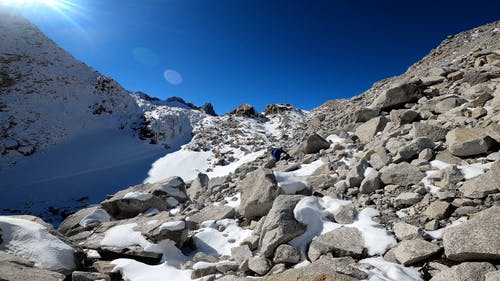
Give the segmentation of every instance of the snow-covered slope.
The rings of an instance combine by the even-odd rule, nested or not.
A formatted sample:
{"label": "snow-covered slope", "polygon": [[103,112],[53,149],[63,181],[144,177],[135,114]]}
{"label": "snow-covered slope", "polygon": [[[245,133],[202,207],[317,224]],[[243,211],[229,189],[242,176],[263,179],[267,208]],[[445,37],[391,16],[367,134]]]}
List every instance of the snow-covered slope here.
{"label": "snow-covered slope", "polygon": [[287,143],[289,138],[293,138],[297,128],[305,123],[309,118],[309,113],[288,105],[276,104],[271,106],[282,109],[274,112],[267,112],[267,116],[245,117],[233,115],[226,115],[218,117],[206,117],[193,128],[193,139],[180,150],[166,155],[154,163],[145,182],[156,182],[168,176],[180,176],[186,181],[193,180],[199,172],[205,173],[211,178],[223,176],[235,171],[238,167],[263,155],[272,147],[283,146]]}
{"label": "snow-covered slope", "polygon": [[[36,214],[50,221],[49,217],[62,215],[76,207],[100,200],[106,195],[126,186],[142,182],[153,162],[167,152],[176,150],[191,139],[193,126],[208,115],[196,107],[177,98],[161,101],[150,97],[143,93],[127,91],[115,81],[80,62],[48,38],[35,26],[19,15],[4,11],[0,8],[0,188],[2,194],[0,198],[1,214],[20,213]],[[74,200],[82,198],[86,199],[81,202]]]}

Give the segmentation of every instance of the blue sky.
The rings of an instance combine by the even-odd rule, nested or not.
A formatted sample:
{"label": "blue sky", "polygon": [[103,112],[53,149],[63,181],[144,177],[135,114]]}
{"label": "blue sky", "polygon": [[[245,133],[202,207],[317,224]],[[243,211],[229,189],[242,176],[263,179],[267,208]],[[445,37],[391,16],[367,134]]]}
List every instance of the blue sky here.
{"label": "blue sky", "polygon": [[500,1],[389,1],[254,0],[85,0],[65,1],[67,5],[59,8],[61,12],[30,2],[43,0],[23,0],[22,13],[52,39],[76,57],[101,72],[113,78],[129,90],[139,90],[161,99],[177,96],[198,105],[211,101],[218,113],[225,113],[242,103],[250,103],[261,111],[268,103],[287,102],[304,109],[311,109],[328,100],[360,94],[378,80],[403,73],[409,66],[419,60],[449,35],[500,19]]}

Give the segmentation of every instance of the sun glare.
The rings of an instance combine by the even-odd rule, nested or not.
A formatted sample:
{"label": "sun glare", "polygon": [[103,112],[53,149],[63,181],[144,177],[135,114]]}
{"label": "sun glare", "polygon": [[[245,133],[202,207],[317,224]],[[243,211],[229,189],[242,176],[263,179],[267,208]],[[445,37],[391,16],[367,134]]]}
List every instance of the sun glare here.
{"label": "sun glare", "polygon": [[75,4],[70,0],[0,0],[0,4],[5,4],[5,5],[17,8],[33,8],[36,6],[44,6],[59,10],[66,10],[71,9],[75,7]]}

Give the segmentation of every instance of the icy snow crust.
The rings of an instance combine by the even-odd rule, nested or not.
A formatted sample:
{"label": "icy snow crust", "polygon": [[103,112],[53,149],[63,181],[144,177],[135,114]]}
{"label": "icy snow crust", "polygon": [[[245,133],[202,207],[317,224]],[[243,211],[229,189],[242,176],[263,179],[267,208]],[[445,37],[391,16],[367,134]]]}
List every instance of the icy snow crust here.
{"label": "icy snow crust", "polygon": [[53,270],[72,270],[76,268],[74,257],[74,251],[71,247],[49,232],[45,226],[28,220],[8,217],[4,216],[0,216],[0,228],[2,231],[2,238],[3,242],[0,245],[0,250],[5,251],[14,255],[28,260],[34,262],[35,266],[46,269]]}

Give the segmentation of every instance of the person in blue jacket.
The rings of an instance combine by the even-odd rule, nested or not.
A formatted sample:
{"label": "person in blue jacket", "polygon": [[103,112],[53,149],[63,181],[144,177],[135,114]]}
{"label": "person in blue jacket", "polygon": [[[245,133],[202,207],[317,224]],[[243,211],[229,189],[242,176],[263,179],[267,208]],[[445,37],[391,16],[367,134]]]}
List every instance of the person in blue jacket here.
{"label": "person in blue jacket", "polygon": [[289,155],[284,149],[283,151],[283,147],[278,147],[280,148],[274,148],[272,151],[272,159],[275,161],[279,161],[282,157],[283,154],[285,160],[291,157]]}

